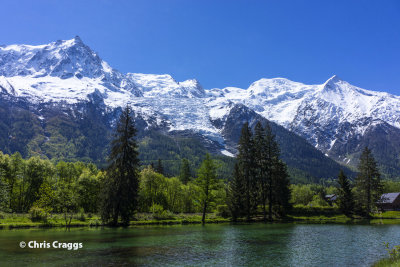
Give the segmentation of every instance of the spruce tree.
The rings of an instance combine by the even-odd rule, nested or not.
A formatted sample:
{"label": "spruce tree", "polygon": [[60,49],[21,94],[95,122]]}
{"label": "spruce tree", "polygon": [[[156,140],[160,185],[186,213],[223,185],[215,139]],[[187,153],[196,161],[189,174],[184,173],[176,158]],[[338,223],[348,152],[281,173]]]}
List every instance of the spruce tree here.
{"label": "spruce tree", "polygon": [[233,221],[237,221],[238,218],[244,215],[245,208],[244,206],[244,202],[245,198],[243,190],[244,186],[244,180],[241,171],[240,172],[238,163],[235,163],[232,178],[229,182],[228,184],[227,191],[227,203],[232,216]]}
{"label": "spruce tree", "polygon": [[337,198],[338,206],[342,213],[348,217],[352,217],[353,216],[354,208],[354,201],[353,194],[351,190],[351,186],[349,181],[342,170],[341,170],[338,177],[338,185],[339,183]]}
{"label": "spruce tree", "polygon": [[191,177],[190,164],[188,160],[184,158],[183,158],[181,163],[180,172],[179,178],[180,180],[183,184],[187,184],[190,181]]}
{"label": "spruce tree", "polygon": [[111,152],[109,156],[109,165],[107,169],[107,176],[104,182],[103,189],[101,211],[102,220],[113,225],[117,225],[119,216],[124,224],[128,224],[131,217],[137,206],[137,200],[139,181],[139,175],[138,171],[139,163],[137,148],[137,144],[135,139],[136,131],[133,120],[133,115],[130,107],[128,105],[123,111],[119,119],[115,133],[111,145]]}
{"label": "spruce tree", "polygon": [[369,215],[376,203],[380,198],[382,193],[383,187],[381,180],[380,174],[378,170],[377,165],[371,151],[368,147],[365,147],[360,157],[360,161],[358,167],[359,173],[356,179],[357,203],[357,207],[359,211],[362,215]]}
{"label": "spruce tree", "polygon": [[257,207],[257,185],[255,176],[254,145],[251,130],[247,121],[242,127],[240,139],[238,145],[238,154],[237,159],[238,165],[243,181],[244,203],[244,207],[247,220],[250,220],[252,216],[255,212]]}
{"label": "spruce tree", "polygon": [[258,186],[259,194],[259,200],[261,203],[263,211],[263,216],[264,222],[266,219],[266,206],[268,201],[269,191],[269,187],[271,183],[272,179],[272,160],[268,152],[270,143],[268,145],[266,136],[265,131],[260,122],[257,122],[255,127],[254,140],[254,156],[256,165],[254,170]]}
{"label": "spruce tree", "polygon": [[287,165],[277,157],[273,162],[272,185],[272,197],[271,201],[272,205],[271,205],[273,210],[277,215],[282,216],[286,214],[291,207],[290,200],[291,199],[290,182],[289,176],[287,170]]}
{"label": "spruce tree", "polygon": [[216,176],[216,170],[217,168],[215,164],[208,153],[207,153],[205,158],[200,167],[198,171],[198,176],[195,181],[198,186],[199,186],[201,190],[200,201],[203,209],[202,216],[202,223],[205,224],[205,217],[207,209],[212,197],[211,191],[217,189],[218,183]]}

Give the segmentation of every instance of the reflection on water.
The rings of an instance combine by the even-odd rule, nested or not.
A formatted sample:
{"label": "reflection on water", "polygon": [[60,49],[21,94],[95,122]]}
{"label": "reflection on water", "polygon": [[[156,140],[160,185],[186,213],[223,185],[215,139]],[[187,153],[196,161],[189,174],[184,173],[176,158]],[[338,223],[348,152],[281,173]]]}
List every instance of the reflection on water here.
{"label": "reflection on water", "polygon": [[[235,225],[224,224],[218,225],[159,226],[111,229],[106,228],[86,229],[73,229],[69,231],[57,229],[0,230],[0,266],[19,266],[23,265],[36,266],[50,265],[63,266],[69,265],[80,266],[121,266],[186,266],[201,265],[208,266],[212,265],[225,266],[368,266],[386,254],[383,243],[400,244],[400,226],[394,225],[307,225],[285,224],[261,224]],[[31,240],[51,242],[57,240],[61,242],[82,242],[84,247],[80,250],[72,251],[57,249],[37,249],[19,248],[19,242]]]}

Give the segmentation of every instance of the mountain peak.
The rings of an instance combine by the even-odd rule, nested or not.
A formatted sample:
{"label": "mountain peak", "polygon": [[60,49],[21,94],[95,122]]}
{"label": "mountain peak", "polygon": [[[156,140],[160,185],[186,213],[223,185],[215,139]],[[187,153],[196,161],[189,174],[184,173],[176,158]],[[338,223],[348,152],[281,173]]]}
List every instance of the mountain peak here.
{"label": "mountain peak", "polygon": [[83,43],[81,39],[77,34],[73,39],[75,42],[76,43]]}
{"label": "mountain peak", "polygon": [[324,84],[324,85],[329,84],[334,84],[342,81],[344,80],[342,80],[338,77],[340,76],[334,75],[328,79]]}
{"label": "mountain peak", "polygon": [[345,83],[347,83],[346,82],[340,79],[337,75],[334,75],[326,81],[322,86],[324,91],[341,91],[341,87],[340,84]]}

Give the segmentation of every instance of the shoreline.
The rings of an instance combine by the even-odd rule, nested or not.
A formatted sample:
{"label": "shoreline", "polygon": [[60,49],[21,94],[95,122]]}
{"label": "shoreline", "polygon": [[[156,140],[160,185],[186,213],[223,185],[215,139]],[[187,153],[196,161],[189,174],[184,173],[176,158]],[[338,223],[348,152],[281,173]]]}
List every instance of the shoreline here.
{"label": "shoreline", "polygon": [[[103,224],[97,219],[90,219],[86,221],[80,221],[74,220],[70,226],[66,227],[65,224],[59,221],[47,222],[1,222],[5,219],[0,219],[0,230],[31,229],[71,228],[79,228],[77,227],[90,228],[105,227],[112,228],[160,225],[158,226],[166,225],[179,225],[202,224],[201,219],[195,218],[195,214],[193,217],[188,217],[185,219],[167,219],[137,220],[131,221],[129,225],[122,225],[112,226]],[[244,219],[238,220],[235,222],[228,218],[219,217],[206,219],[206,224],[219,224],[223,223],[236,224],[246,224],[261,223],[272,224],[277,223],[300,224],[335,224],[342,225],[346,224],[357,225],[355,224],[364,225],[369,224],[375,225],[400,224],[400,217],[374,217],[367,219],[358,218],[356,219],[352,219],[341,216],[326,217],[324,216],[314,216],[302,217],[288,216],[287,218],[269,221],[265,221],[259,218],[256,218],[250,221]],[[27,219],[27,216],[20,215],[18,216]]]}

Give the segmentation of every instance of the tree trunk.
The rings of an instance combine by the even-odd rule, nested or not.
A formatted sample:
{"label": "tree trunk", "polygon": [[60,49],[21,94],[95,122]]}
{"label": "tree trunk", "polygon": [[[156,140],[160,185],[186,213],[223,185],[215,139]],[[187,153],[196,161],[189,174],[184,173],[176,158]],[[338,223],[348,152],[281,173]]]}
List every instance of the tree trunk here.
{"label": "tree trunk", "polygon": [[205,220],[207,205],[207,201],[205,201],[203,208],[202,221],[203,226],[205,224]]}

